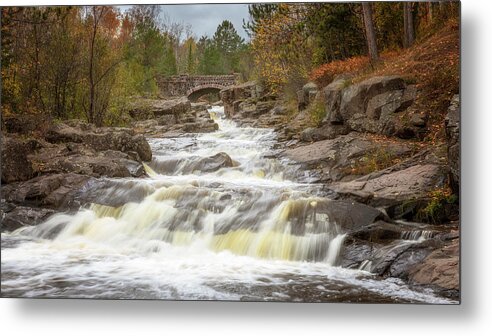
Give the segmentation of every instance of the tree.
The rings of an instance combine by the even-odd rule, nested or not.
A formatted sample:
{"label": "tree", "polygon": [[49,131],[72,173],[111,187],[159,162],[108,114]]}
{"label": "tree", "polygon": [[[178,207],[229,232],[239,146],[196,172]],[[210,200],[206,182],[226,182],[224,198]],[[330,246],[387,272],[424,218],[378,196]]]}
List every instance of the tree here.
{"label": "tree", "polygon": [[87,9],[87,16],[86,23],[88,26],[88,71],[87,75],[88,91],[88,100],[84,106],[87,119],[90,123],[94,123],[98,126],[102,126],[109,103],[112,88],[114,81],[113,75],[115,74],[116,67],[121,61],[118,52],[117,46],[112,40],[117,29],[116,20],[116,13],[113,7],[105,6],[92,6]]}
{"label": "tree", "polygon": [[205,75],[217,75],[225,73],[222,64],[221,55],[218,49],[213,42],[213,41],[206,37],[202,37],[199,41],[198,45],[198,49],[202,51],[200,58],[198,69],[199,73]]}
{"label": "tree", "polygon": [[414,44],[415,37],[414,21],[413,16],[413,3],[411,2],[404,2],[404,14],[403,12],[404,18],[404,44],[407,48]]}
{"label": "tree", "polygon": [[221,55],[222,67],[223,68],[221,72],[226,73],[234,72],[239,70],[239,52],[245,40],[239,36],[236,30],[231,22],[225,19],[217,28],[212,39],[213,44],[217,50]]}
{"label": "tree", "polygon": [[248,10],[250,18],[248,22],[243,21],[243,27],[246,31],[249,36],[251,37],[255,35],[262,19],[269,17],[278,9],[278,4],[272,4],[266,3],[264,4],[254,4],[248,5]]}
{"label": "tree", "polygon": [[368,48],[369,56],[372,62],[377,61],[378,59],[378,53],[376,41],[372,11],[371,4],[367,2],[362,3],[363,14],[363,18],[365,29]]}

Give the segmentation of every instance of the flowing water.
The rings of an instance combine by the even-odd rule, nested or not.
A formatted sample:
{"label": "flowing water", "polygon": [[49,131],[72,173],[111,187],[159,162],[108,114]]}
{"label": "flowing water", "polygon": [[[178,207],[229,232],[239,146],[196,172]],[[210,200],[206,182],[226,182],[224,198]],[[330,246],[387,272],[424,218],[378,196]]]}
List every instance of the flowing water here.
{"label": "flowing water", "polygon": [[[74,214],[57,214],[41,225],[19,229],[15,233],[2,233],[2,296],[145,299],[289,301],[312,302],[407,302],[452,303],[447,299],[438,297],[429,290],[412,290],[399,279],[380,279],[370,273],[367,263],[360,270],[337,267],[337,261],[345,236],[343,230],[324,213],[316,211],[319,205],[330,201],[323,197],[319,186],[295,181],[295,167],[270,157],[276,134],[272,130],[238,126],[223,116],[223,107],[214,107],[208,111],[219,125],[219,130],[213,133],[175,138],[155,138],[149,140],[155,158],[146,168],[149,178],[141,179],[107,180],[94,190],[87,190],[97,200]],[[419,238],[409,235],[404,239]]]}

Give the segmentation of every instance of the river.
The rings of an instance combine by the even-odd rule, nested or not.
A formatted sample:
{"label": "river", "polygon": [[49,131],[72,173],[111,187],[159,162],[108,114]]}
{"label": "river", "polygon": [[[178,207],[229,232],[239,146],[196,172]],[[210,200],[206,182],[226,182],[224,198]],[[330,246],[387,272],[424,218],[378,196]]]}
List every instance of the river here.
{"label": "river", "polygon": [[[447,299],[436,296],[432,291],[411,289],[401,279],[381,279],[367,271],[338,267],[336,263],[345,237],[344,232],[324,214],[315,212],[317,203],[330,201],[321,196],[321,185],[296,182],[293,167],[271,155],[276,136],[273,130],[239,126],[224,117],[223,107],[212,107],[209,111],[220,127],[216,132],[175,138],[149,138],[154,158],[146,169],[150,177],[144,179],[106,180],[109,186],[99,193],[102,200],[131,200],[115,207],[94,203],[73,214],[58,214],[38,226],[22,228],[12,233],[2,233],[2,297],[51,297],[126,299],[217,300],[319,302],[455,303]],[[211,158],[218,153],[226,153],[233,161],[217,170],[216,159],[228,160],[226,155]]]}

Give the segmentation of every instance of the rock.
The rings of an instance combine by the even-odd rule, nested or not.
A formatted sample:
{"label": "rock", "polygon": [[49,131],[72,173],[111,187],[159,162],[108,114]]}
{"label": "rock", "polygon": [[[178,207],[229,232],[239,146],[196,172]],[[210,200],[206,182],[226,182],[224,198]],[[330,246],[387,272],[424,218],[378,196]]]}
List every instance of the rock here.
{"label": "rock", "polygon": [[340,109],[341,105],[342,93],[343,87],[344,89],[346,85],[346,81],[341,79],[334,81],[323,89],[324,98],[326,115],[322,123],[328,123],[333,125],[342,124],[344,123],[344,119],[341,114]]}
{"label": "rock", "polygon": [[235,109],[235,113],[239,115],[241,115],[241,117],[252,117],[256,115],[256,101],[257,100],[249,98],[251,99],[241,100],[240,102]]}
{"label": "rock", "polygon": [[138,120],[142,120],[151,119],[165,115],[170,115],[174,117],[174,122],[178,122],[180,117],[191,109],[191,102],[185,97],[181,97],[176,99],[170,100],[142,99],[137,100],[130,109],[129,113],[132,118]]}
{"label": "rock", "polygon": [[85,130],[78,127],[72,127],[66,124],[61,123],[52,127],[47,133],[45,137],[47,141],[54,143],[66,143],[70,142],[77,143],[81,143],[97,151],[111,150],[115,150],[127,153],[130,152],[137,152],[143,161],[151,161],[152,155],[150,146],[143,135],[136,134],[133,130],[125,128],[97,128],[87,124],[88,129]]}
{"label": "rock", "polygon": [[209,106],[210,105],[206,102],[202,102],[198,103],[191,103],[191,110],[195,112],[206,111]]}
{"label": "rock", "polygon": [[459,195],[460,179],[460,99],[459,95],[455,95],[451,101],[445,121],[446,136],[447,144],[447,155],[450,172],[450,183],[454,193]]}
{"label": "rock", "polygon": [[212,156],[204,158],[195,163],[190,166],[190,171],[195,171],[197,170],[203,172],[213,172],[225,167],[233,167],[234,165],[232,159],[225,153],[221,152]]}
{"label": "rock", "polygon": [[434,285],[449,290],[459,290],[460,281],[459,264],[459,239],[455,239],[450,243],[443,247],[430,253],[423,261],[414,265],[409,272],[409,279],[411,283],[423,285]]}
{"label": "rock", "polygon": [[276,105],[271,111],[273,115],[287,115],[289,111],[287,107],[283,105]]}
{"label": "rock", "polygon": [[148,120],[138,121],[132,122],[132,126],[135,130],[135,128],[140,129],[148,129],[156,126],[159,125],[159,121],[154,119],[150,119]]}
{"label": "rock", "polygon": [[1,179],[2,183],[8,183],[27,180],[33,176],[33,171],[30,163],[27,158],[27,156],[32,149],[29,145],[22,141],[12,138],[2,136],[1,157]]}
{"label": "rock", "polygon": [[371,260],[373,253],[375,248],[377,248],[375,244],[365,241],[358,240],[348,236],[344,241],[344,245],[340,252],[339,261],[339,265],[345,268],[358,268],[364,261]]}
{"label": "rock", "polygon": [[130,151],[127,153],[113,150],[109,150],[98,152],[93,149],[82,144],[70,143],[65,144],[48,144],[34,154],[29,155],[29,159],[32,164],[33,170],[36,175],[44,174],[65,173],[73,173],[86,175],[96,177],[141,177],[144,173],[144,169],[137,152]]}
{"label": "rock", "polygon": [[56,212],[51,209],[40,208],[36,208],[21,206],[13,206],[5,212],[4,202],[0,206],[2,208],[0,217],[1,217],[1,232],[9,231],[10,232],[16,230],[21,227],[25,226],[29,226],[36,225],[44,221]]}
{"label": "rock", "polygon": [[301,110],[305,109],[308,105],[314,101],[316,94],[318,91],[318,87],[315,83],[311,82],[309,82],[303,86],[301,90],[297,91],[298,102],[298,106],[299,110]]}
{"label": "rock", "polygon": [[445,170],[442,166],[435,164],[418,164],[399,170],[394,170],[391,168],[378,172],[347,182],[336,182],[328,186],[329,190],[334,191],[340,198],[348,198],[356,200],[372,206],[384,208],[392,218],[405,218],[411,220],[423,220],[418,217],[419,210],[426,207],[430,200],[429,193],[443,186],[445,182]]}
{"label": "rock", "polygon": [[256,104],[256,111],[254,115],[257,116],[265,114],[269,112],[275,105],[275,101],[261,101]]}
{"label": "rock", "polygon": [[322,200],[324,201],[319,201],[314,205],[309,205],[312,207],[316,214],[327,214],[331,223],[336,223],[341,228],[343,232],[350,233],[361,229],[373,223],[379,219],[386,219],[385,215],[380,211],[374,208],[354,201],[336,200]]}
{"label": "rock", "polygon": [[176,123],[176,119],[174,115],[162,115],[155,120],[159,126],[164,126],[175,125]]}
{"label": "rock", "polygon": [[424,127],[426,124],[426,122],[422,116],[418,114],[412,114],[410,118],[410,121],[411,125],[418,127]]}
{"label": "rock", "polygon": [[350,131],[350,127],[347,125],[341,124],[343,125],[324,125],[320,127],[316,128],[308,128],[301,132],[300,139],[305,142],[313,142],[331,139],[333,139],[340,135],[347,135]]}
{"label": "rock", "polygon": [[360,240],[364,240],[374,242],[378,242],[389,241],[399,239],[404,231],[404,228],[400,225],[389,223],[382,221],[378,221],[374,223],[366,226],[362,228],[351,234],[351,236]]}
{"label": "rock", "polygon": [[257,86],[256,82],[252,81],[253,82],[248,82],[238,85],[228,87],[220,91],[220,98],[223,103],[226,116],[231,117],[239,111],[238,108],[240,103],[246,99],[251,98],[258,98],[259,89]]}
{"label": "rock", "polygon": [[186,133],[204,133],[213,132],[217,130],[218,130],[218,124],[217,124],[213,122],[209,122],[205,121],[206,122],[201,122],[187,123],[182,126],[181,130]]}
{"label": "rock", "polygon": [[340,136],[334,139],[319,141],[312,144],[285,150],[282,155],[287,158],[296,162],[304,165],[311,169],[320,169],[323,176],[323,182],[338,181],[347,176],[353,174],[352,168],[364,163],[368,156],[384,153],[385,157],[389,160],[396,157],[402,157],[410,154],[411,150],[406,144],[401,144],[393,141],[385,143],[375,141],[363,135],[353,132],[349,134]]}
{"label": "rock", "polygon": [[327,129],[332,125],[346,125],[352,130],[360,132],[367,132],[391,136],[400,134],[404,137],[409,135],[414,136],[422,132],[410,129],[410,125],[400,125],[402,114],[413,104],[417,93],[416,86],[412,85],[407,86],[402,78],[395,76],[374,77],[359,83],[347,86],[347,81],[343,79],[336,80],[323,89],[324,102],[326,111],[326,116],[323,121]]}
{"label": "rock", "polygon": [[38,115],[11,115],[7,117],[3,116],[3,123],[5,126],[4,130],[5,130],[9,133],[29,134],[39,128],[40,124],[43,120],[42,121],[42,116]]}
{"label": "rock", "polygon": [[60,210],[64,210],[70,208],[77,208],[81,205],[76,203],[76,194],[91,178],[87,176],[70,173],[66,174],[57,174],[40,176],[24,182],[17,182],[2,186],[2,197],[8,202],[24,206],[29,205],[40,207],[44,206]]}
{"label": "rock", "polygon": [[391,263],[387,269],[385,276],[396,277],[407,280],[411,270],[417,265],[421,264],[426,257],[436,249],[436,241],[428,241],[421,244],[414,244],[410,246],[403,252],[396,257]]}

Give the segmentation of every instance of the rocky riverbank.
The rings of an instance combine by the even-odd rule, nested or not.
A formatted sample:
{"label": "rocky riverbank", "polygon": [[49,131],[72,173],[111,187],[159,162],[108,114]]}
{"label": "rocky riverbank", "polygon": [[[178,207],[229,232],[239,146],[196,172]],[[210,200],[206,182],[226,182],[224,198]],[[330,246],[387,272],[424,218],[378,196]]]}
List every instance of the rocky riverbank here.
{"label": "rocky riverbank", "polygon": [[[344,227],[348,232],[341,258],[341,266],[365,269],[381,276],[401,278],[412,285],[430,287],[442,294],[455,298],[459,297],[459,208],[458,199],[459,173],[459,95],[454,96],[442,126],[447,133],[443,141],[432,142],[424,140],[429,131],[429,116],[420,113],[414,103],[422,93],[412,84],[397,76],[382,76],[355,83],[348,77],[341,76],[322,89],[313,83],[307,83],[297,94],[296,109],[289,103],[264,94],[260,86],[253,82],[229,88],[220,93],[227,115],[240,123],[260,127],[274,127],[279,135],[276,155],[288,164],[302,166],[298,179],[323,184],[327,195],[334,199],[348,201],[375,209],[381,215],[371,216],[361,215],[355,228]],[[322,119],[314,126],[312,120],[312,114],[323,115]],[[351,210],[359,212],[361,208]]]}
{"label": "rocky riverbank", "polygon": [[[192,103],[186,98],[172,100],[154,100],[138,99],[130,113],[133,119],[130,127],[100,127],[78,120],[71,120],[51,125],[42,136],[33,136],[31,127],[23,127],[24,123],[18,122],[12,118],[8,120],[7,132],[3,132],[1,154],[2,159],[0,215],[2,219],[2,231],[12,231],[21,227],[40,223],[57,211],[74,211],[87,202],[81,198],[81,191],[97,183],[100,178],[139,178],[147,176],[144,163],[150,163],[152,159],[151,149],[146,139],[153,136],[166,137],[174,137],[189,133],[214,132],[218,126],[210,117],[205,103]],[[210,166],[223,158],[216,158],[202,164]]]}
{"label": "rocky riverbank", "polygon": [[[220,91],[226,115],[240,124],[261,128],[275,128],[278,140],[271,155],[293,167],[298,181],[323,184],[323,194],[332,200],[314,204],[316,214],[325,214],[347,233],[338,263],[343,267],[364,269],[380,276],[400,278],[412,285],[432,288],[442,295],[457,299],[459,295],[459,213],[457,196],[459,181],[459,96],[452,100],[445,123],[446,141],[431,144],[421,140],[428,132],[427,116],[419,114],[413,104],[419,93],[413,85],[396,76],[371,78],[355,85],[346,79],[338,79],[323,89],[310,82],[299,91],[295,111],[287,102],[266,94],[254,81]],[[20,227],[40,223],[56,212],[65,211],[73,212],[97,198],[98,203],[117,207],[129,201],[141,201],[148,191],[135,191],[132,199],[104,198],[104,178],[141,178],[147,176],[145,161],[158,172],[174,171],[178,165],[185,173],[197,170],[207,172],[237,165],[225,152],[193,161],[185,167],[179,159],[153,163],[151,150],[146,138],[178,138],[190,133],[214,132],[218,127],[207,111],[208,103],[192,103],[185,98],[164,101],[143,99],[136,101],[130,113],[133,119],[130,128],[101,128],[79,121],[69,121],[51,126],[43,136],[34,138],[20,132],[4,134],[2,138],[2,200],[0,204],[3,231],[12,231]],[[314,108],[324,111],[322,120],[314,126],[311,118]]]}

